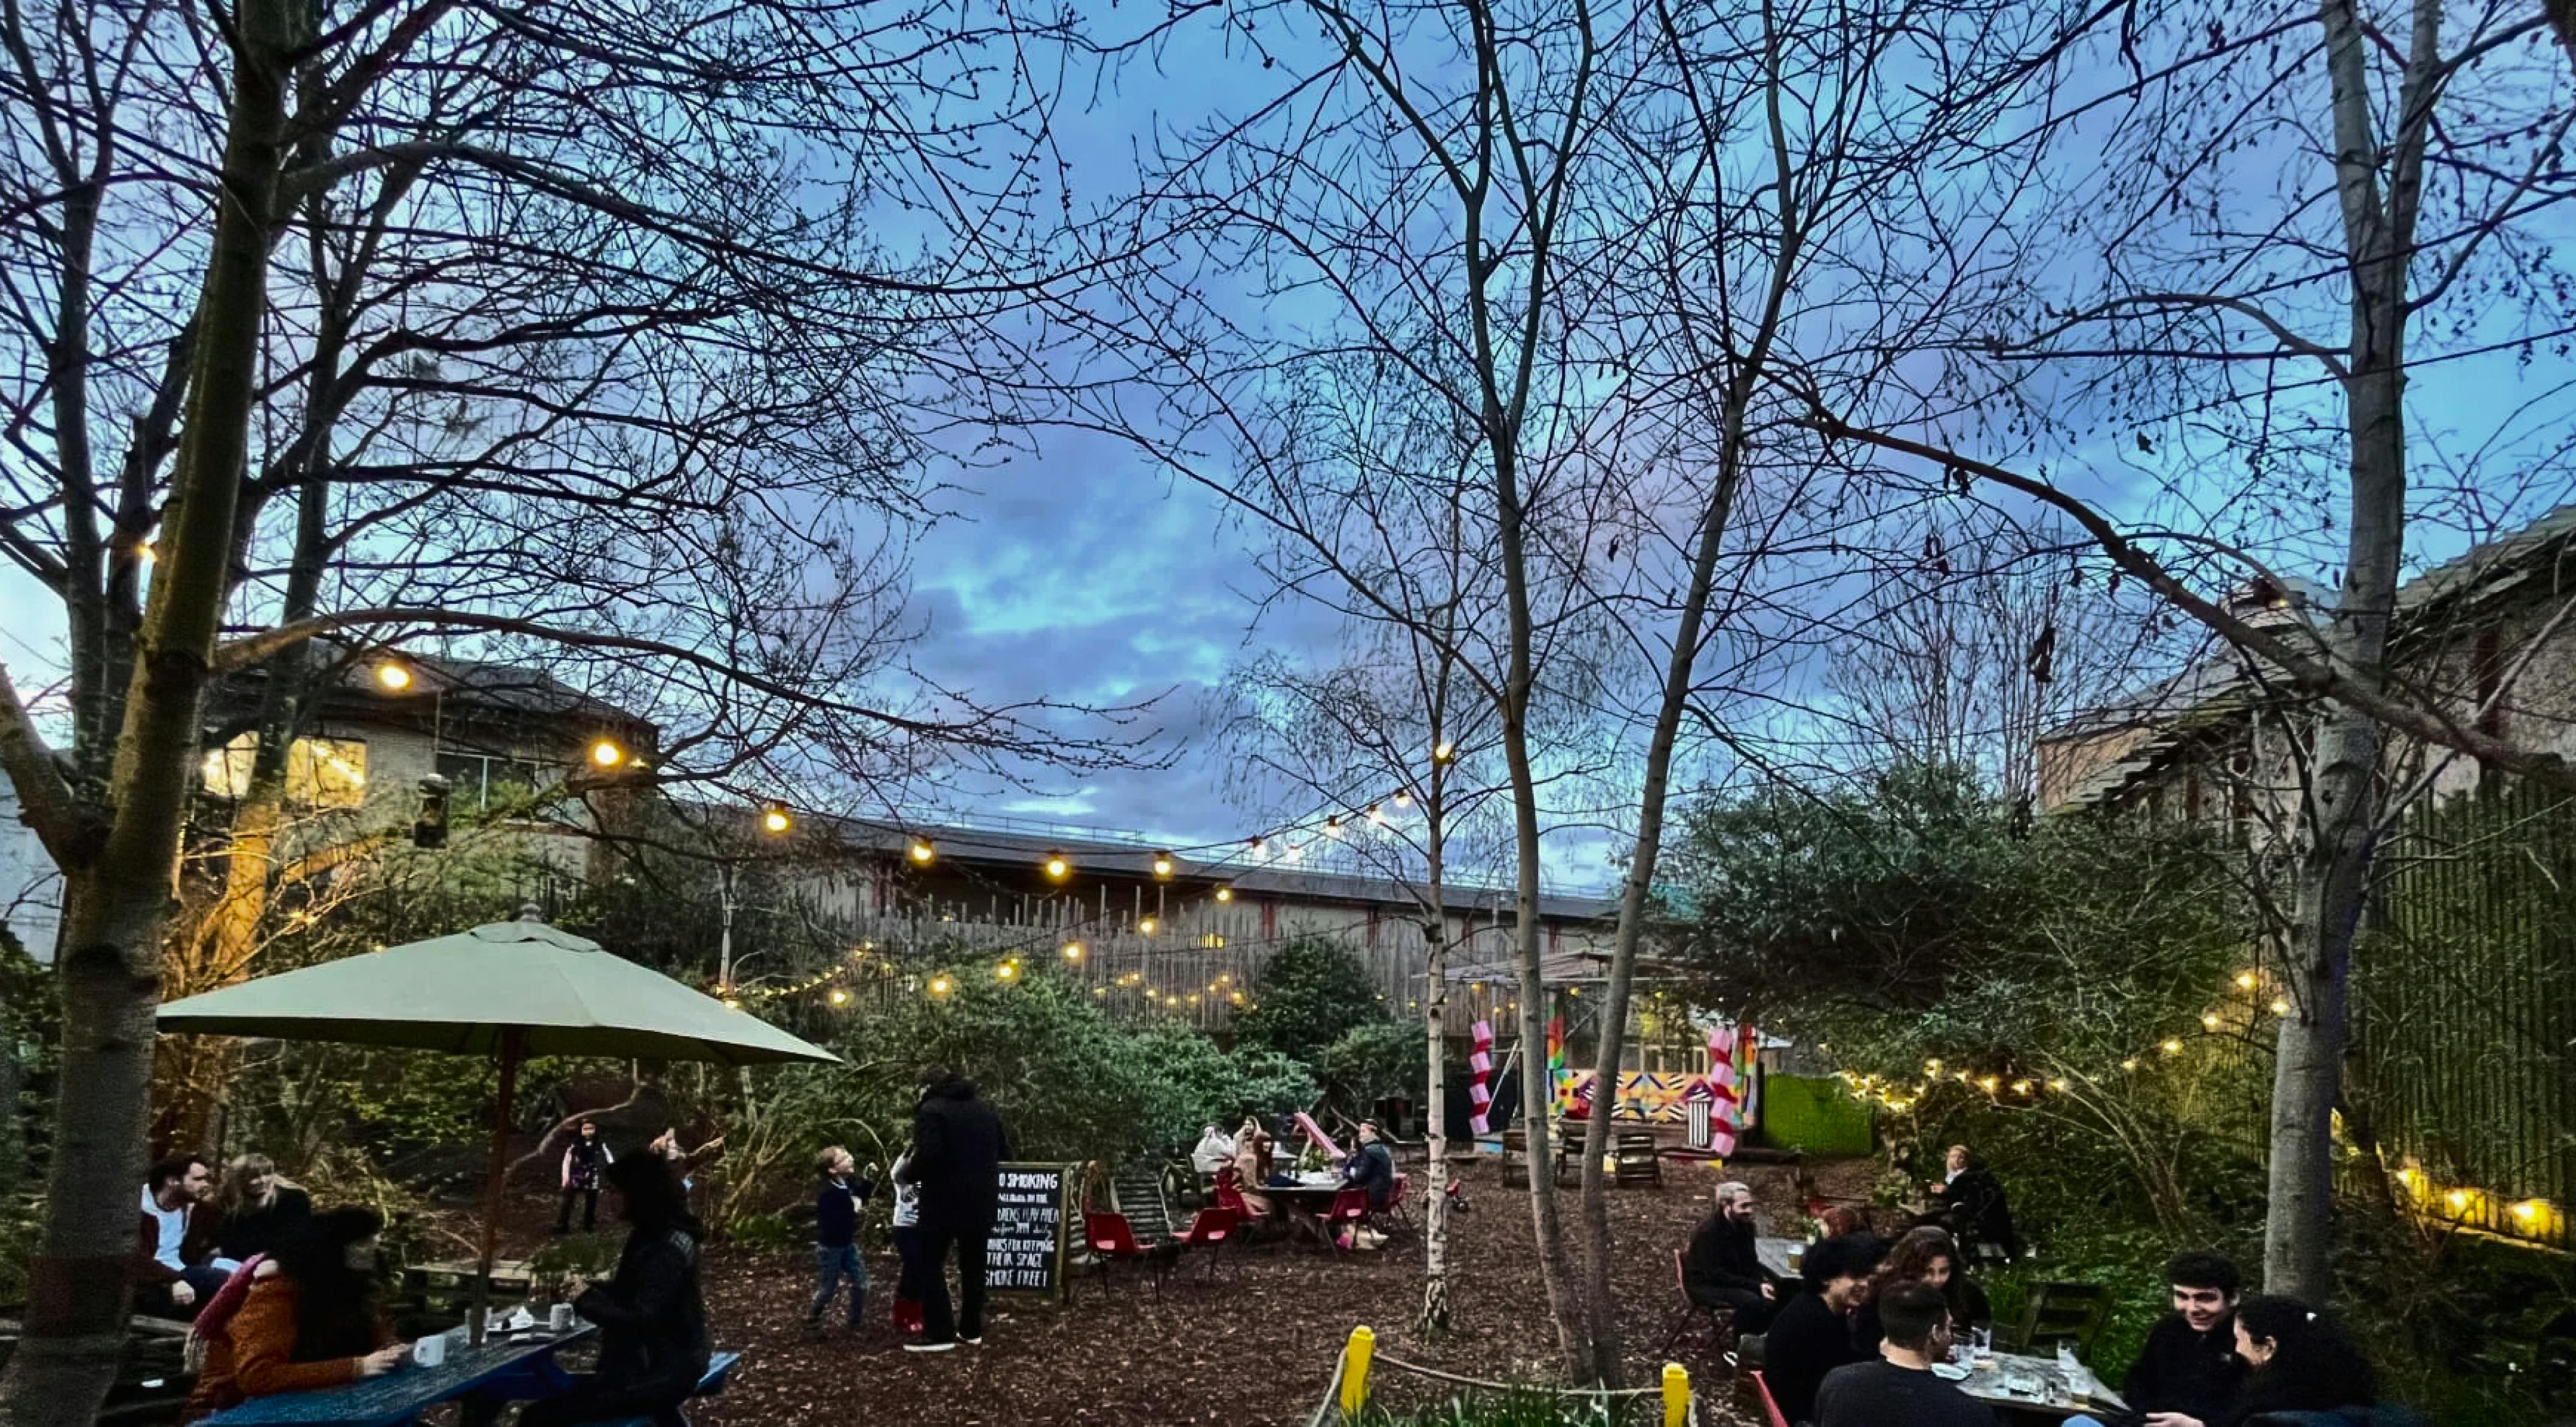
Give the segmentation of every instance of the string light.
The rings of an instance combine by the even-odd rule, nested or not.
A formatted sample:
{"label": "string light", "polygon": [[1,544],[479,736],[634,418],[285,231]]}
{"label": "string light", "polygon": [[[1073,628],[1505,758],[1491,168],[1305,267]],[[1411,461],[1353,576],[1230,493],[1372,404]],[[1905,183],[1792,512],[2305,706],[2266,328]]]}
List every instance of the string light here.
{"label": "string light", "polygon": [[1149,916],[1139,920],[1137,927],[1139,934],[1145,936],[1152,936],[1156,934],[1158,923],[1156,919]]}
{"label": "string light", "polygon": [[2160,1044],[2160,1048],[2165,1055],[2170,1056],[2179,1055],[2184,1047],[2180,1040],[2168,1038]]}
{"label": "string light", "polygon": [[1059,851],[1049,851],[1043,865],[1044,872],[1051,880],[1062,881],[1069,875],[1071,868],[1064,854]]}
{"label": "string light", "polygon": [[1152,865],[1152,870],[1155,878],[1168,880],[1173,874],[1175,866],[1173,856],[1169,851],[1155,853]]}
{"label": "string light", "polygon": [[908,848],[908,854],[912,862],[918,865],[927,865],[934,859],[935,849],[931,839],[917,836],[911,839]]}
{"label": "string light", "polygon": [[953,989],[953,982],[945,974],[933,978],[930,982],[928,988],[931,995],[938,997],[948,996]]}
{"label": "string light", "polygon": [[1214,896],[1215,900],[1220,903],[1230,903],[1233,899],[1234,893],[1230,884],[1221,884],[1215,889]]}
{"label": "string light", "polygon": [[590,757],[593,764],[602,768],[613,768],[625,761],[625,751],[613,740],[601,739],[594,742],[590,750]]}
{"label": "string light", "polygon": [[2249,992],[2257,989],[2260,983],[2258,972],[2251,970],[2247,970],[2239,973],[2234,979],[2236,985],[2241,989]]}
{"label": "string light", "polygon": [[1435,746],[1432,757],[1435,765],[1446,765],[1453,762],[1456,756],[1454,744],[1444,739]]}
{"label": "string light", "polygon": [[1019,974],[1019,966],[1013,962],[1006,961],[997,965],[995,973],[997,979],[1006,982],[1015,980]]}
{"label": "string light", "polygon": [[2292,1004],[2285,998],[2275,998],[2270,1004],[2269,1008],[2275,1016],[2286,1017],[2290,1015],[2292,1010]]}
{"label": "string light", "polygon": [[762,813],[762,823],[764,830],[773,835],[784,835],[792,829],[794,820],[789,811],[782,806],[771,805]]}
{"label": "string light", "polygon": [[2205,1030],[2215,1032],[2220,1028],[2221,1018],[2214,1012],[2205,1013],[2201,1018],[2201,1022]]}
{"label": "string light", "polygon": [[1394,805],[1400,810],[1410,809],[1414,802],[1409,790],[1398,790],[1393,797]]}
{"label": "string light", "polygon": [[386,690],[399,693],[409,688],[413,681],[413,675],[408,667],[399,662],[389,660],[376,665],[375,677],[378,684]]}
{"label": "string light", "polygon": [[831,1004],[837,1007],[846,1005],[850,998],[847,990],[835,987],[829,994],[828,998]]}
{"label": "string light", "polygon": [[2133,1057],[2119,1062],[2119,1069],[2133,1072],[2137,1069],[2138,1063]]}
{"label": "string light", "polygon": [[1068,941],[1059,949],[1063,959],[1070,963],[1080,963],[1085,953],[1085,947],[1078,941]]}

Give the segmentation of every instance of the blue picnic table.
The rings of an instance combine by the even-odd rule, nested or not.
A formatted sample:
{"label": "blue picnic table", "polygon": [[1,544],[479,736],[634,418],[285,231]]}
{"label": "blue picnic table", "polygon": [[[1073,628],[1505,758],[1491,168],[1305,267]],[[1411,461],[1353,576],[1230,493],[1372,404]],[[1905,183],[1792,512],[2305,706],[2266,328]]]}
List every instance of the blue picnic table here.
{"label": "blue picnic table", "polygon": [[267,1395],[202,1419],[208,1427],[400,1427],[436,1404],[473,1397],[496,1403],[558,1396],[570,1386],[569,1375],[554,1361],[558,1350],[588,1338],[596,1329],[586,1324],[560,1335],[515,1341],[494,1338],[479,1348],[454,1346],[439,1367],[424,1367],[408,1362],[389,1373],[333,1388]]}

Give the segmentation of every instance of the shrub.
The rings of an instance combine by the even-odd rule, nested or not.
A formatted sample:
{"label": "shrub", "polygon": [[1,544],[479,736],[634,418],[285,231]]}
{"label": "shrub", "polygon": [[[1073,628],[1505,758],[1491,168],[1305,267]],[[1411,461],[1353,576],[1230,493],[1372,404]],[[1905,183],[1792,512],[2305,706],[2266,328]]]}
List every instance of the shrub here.
{"label": "shrub", "polygon": [[1270,1048],[1311,1065],[1348,1027],[1384,1019],[1384,1002],[1356,955],[1340,942],[1319,938],[1295,938],[1279,947],[1260,976],[1257,1002],[1234,1021],[1239,1043]]}

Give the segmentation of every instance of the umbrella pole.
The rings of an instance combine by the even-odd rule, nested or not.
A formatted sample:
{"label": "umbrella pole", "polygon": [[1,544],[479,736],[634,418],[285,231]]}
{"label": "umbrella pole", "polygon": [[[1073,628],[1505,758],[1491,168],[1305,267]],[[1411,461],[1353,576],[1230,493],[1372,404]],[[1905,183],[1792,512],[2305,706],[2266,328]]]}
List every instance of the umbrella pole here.
{"label": "umbrella pole", "polygon": [[502,1030],[495,1118],[482,1219],[479,1259],[471,1307],[469,1341],[476,1346],[483,1344],[497,1245],[497,1222],[502,1210],[503,1182],[507,1167],[508,1138],[516,1081],[524,1043],[524,1030],[513,1027]]}

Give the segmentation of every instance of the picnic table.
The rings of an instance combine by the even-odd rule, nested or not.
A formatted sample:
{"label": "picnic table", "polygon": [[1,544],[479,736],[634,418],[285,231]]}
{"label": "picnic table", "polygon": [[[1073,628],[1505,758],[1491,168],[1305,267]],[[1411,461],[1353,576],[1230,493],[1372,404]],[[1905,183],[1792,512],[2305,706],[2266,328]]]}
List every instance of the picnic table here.
{"label": "picnic table", "polygon": [[1756,1236],[1757,1258],[1764,1270],[1776,1279],[1789,1280],[1800,1276],[1792,1256],[1800,1256],[1806,1246],[1804,1240],[1778,1236]]}
{"label": "picnic table", "polygon": [[1253,1191],[1271,1197],[1282,1206],[1294,1232],[1322,1238],[1317,1227],[1322,1214],[1347,1184],[1339,1175],[1326,1172],[1292,1176],[1288,1183],[1259,1185]]}
{"label": "picnic table", "polygon": [[[1976,1362],[1958,1386],[1971,1397],[1999,1410],[2005,1420],[2060,1421],[2077,1414],[2116,1415],[2128,1412],[2127,1403],[2080,1365],[2074,1383],[2054,1359],[1998,1352]],[[2084,1402],[2076,1401],[2077,1388],[2083,1389]]]}
{"label": "picnic table", "polygon": [[451,1343],[446,1360],[435,1368],[407,1362],[393,1372],[334,1388],[275,1394],[254,1399],[202,1420],[209,1427],[399,1427],[437,1404],[472,1399],[495,1405],[506,1401],[540,1399],[561,1393],[571,1385],[569,1377],[554,1359],[559,1350],[590,1337],[596,1329],[585,1323],[560,1334],[488,1339],[480,1348]]}

